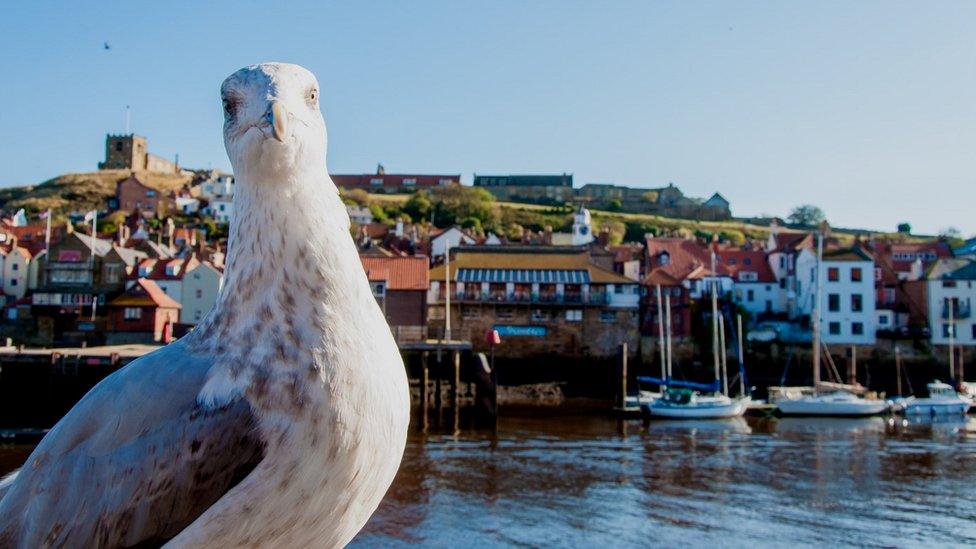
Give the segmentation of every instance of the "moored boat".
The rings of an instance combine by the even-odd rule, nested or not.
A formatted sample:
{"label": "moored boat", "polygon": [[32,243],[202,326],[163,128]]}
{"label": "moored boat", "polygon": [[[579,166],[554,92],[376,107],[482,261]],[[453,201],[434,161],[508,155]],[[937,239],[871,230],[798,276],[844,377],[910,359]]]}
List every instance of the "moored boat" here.
{"label": "moored boat", "polygon": [[905,399],[898,403],[897,409],[910,416],[965,415],[971,406],[971,401],[963,397],[951,386],[938,380],[927,385],[929,396],[921,398],[911,398]]}

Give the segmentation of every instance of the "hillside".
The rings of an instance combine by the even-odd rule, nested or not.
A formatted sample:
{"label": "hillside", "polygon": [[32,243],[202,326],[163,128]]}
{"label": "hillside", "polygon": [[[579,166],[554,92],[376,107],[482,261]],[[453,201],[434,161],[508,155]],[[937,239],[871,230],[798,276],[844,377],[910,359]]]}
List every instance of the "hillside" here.
{"label": "hillside", "polygon": [[[95,172],[65,174],[36,185],[0,189],[0,207],[8,211],[23,208],[29,211],[41,211],[49,208],[58,214],[104,207],[107,199],[115,194],[116,184],[129,176],[131,172],[127,170],[104,170]],[[191,181],[193,176],[161,173],[139,172],[137,176],[142,182],[161,191],[168,191],[177,189]]]}
{"label": "hillside", "polygon": [[[766,239],[769,233],[769,225],[753,223],[746,220],[733,219],[722,221],[700,221],[646,214],[615,212],[590,209],[595,225],[623,224],[630,240],[635,240],[637,236],[643,232],[643,228],[672,233],[688,232],[693,233],[717,233],[727,235],[740,232],[744,237],[752,239]],[[569,215],[556,216],[552,215],[552,206],[507,202],[497,202],[505,217],[517,217],[519,212],[543,216],[558,229],[560,228],[559,217],[568,225]],[[857,236],[871,234],[901,240],[916,240],[922,237],[893,233],[834,227],[832,231],[833,236],[844,243],[851,243]],[[369,199],[381,203],[387,202],[402,205],[410,195],[369,194]],[[805,232],[810,230],[797,227],[781,227],[782,232]]]}

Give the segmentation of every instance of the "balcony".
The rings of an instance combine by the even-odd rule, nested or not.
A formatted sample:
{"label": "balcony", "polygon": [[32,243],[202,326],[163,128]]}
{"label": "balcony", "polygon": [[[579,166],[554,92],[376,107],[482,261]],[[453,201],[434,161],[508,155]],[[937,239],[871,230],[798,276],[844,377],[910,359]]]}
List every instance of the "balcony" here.
{"label": "balcony", "polygon": [[[578,293],[569,293],[557,294],[553,293],[489,292],[474,291],[474,292],[465,291],[451,296],[452,302],[470,303],[539,304],[570,305],[578,304],[599,305],[608,305],[611,301],[611,295],[604,292],[586,294]],[[444,292],[438,292],[435,300],[442,304],[445,299]]]}

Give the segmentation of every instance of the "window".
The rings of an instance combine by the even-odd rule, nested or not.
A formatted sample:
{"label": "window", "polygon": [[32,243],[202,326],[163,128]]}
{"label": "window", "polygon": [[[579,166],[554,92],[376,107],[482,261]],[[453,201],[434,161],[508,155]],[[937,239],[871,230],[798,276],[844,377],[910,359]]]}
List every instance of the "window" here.
{"label": "window", "polygon": [[439,185],[442,186],[447,186],[451,185],[452,181],[451,179],[440,179],[439,181]]}
{"label": "window", "polygon": [[834,335],[839,335],[840,333],[840,323],[838,322],[830,322],[828,326],[828,330],[829,334]]}
{"label": "window", "polygon": [[785,269],[786,267],[786,257],[781,255],[779,258],[779,263],[780,269]]}
{"label": "window", "polygon": [[565,312],[566,321],[571,322],[580,322],[582,319],[582,310],[572,309]]}
{"label": "window", "polygon": [[532,322],[546,322],[550,320],[550,316],[548,311],[540,309],[533,309],[530,314],[530,318]]}
{"label": "window", "polygon": [[496,312],[496,318],[505,320],[509,320],[514,318],[514,311],[509,308],[499,308]]}
{"label": "window", "polygon": [[124,310],[124,320],[137,320],[141,319],[141,308],[135,307],[126,307]]}
{"label": "window", "polygon": [[123,143],[120,141],[115,143],[115,149],[117,152],[121,152],[123,149]]}
{"label": "window", "polygon": [[768,312],[772,312],[772,301],[770,300],[766,300],[765,303],[765,311]]}
{"label": "window", "polygon": [[863,297],[859,294],[851,294],[851,308],[852,312],[861,312],[863,309],[863,301],[862,303]]}
{"label": "window", "polygon": [[467,320],[477,319],[481,317],[480,307],[466,307],[462,308],[461,315],[462,319]]}
{"label": "window", "polygon": [[600,318],[601,322],[606,323],[612,323],[616,322],[616,313],[613,311],[601,311]]}
{"label": "window", "polygon": [[758,273],[749,271],[741,271],[739,274],[739,280],[747,282],[754,282],[758,280]]}
{"label": "window", "polygon": [[417,181],[415,178],[404,178],[401,183],[405,186],[415,186]]}
{"label": "window", "polygon": [[195,311],[194,316],[195,320],[198,321],[201,319],[202,313],[200,310],[196,310],[198,311]]}
{"label": "window", "polygon": [[942,283],[942,287],[945,288],[955,288],[957,283],[953,280],[943,280]]}
{"label": "window", "polygon": [[121,275],[121,265],[117,263],[106,263],[105,266],[105,282],[110,283],[118,283],[120,279]]}
{"label": "window", "polygon": [[18,280],[16,279],[11,279],[10,281],[10,285],[13,286],[17,286],[18,284]]}
{"label": "window", "polygon": [[779,286],[781,289],[785,289],[786,287],[786,280],[785,278],[781,278],[779,281]]}
{"label": "window", "polygon": [[751,258],[746,257],[748,258],[744,258],[743,263],[745,265],[752,265]]}
{"label": "window", "polygon": [[146,197],[148,198],[155,197],[156,195],[156,191],[154,190],[147,190],[145,194]]}
{"label": "window", "polygon": [[14,271],[18,271],[19,269],[19,264],[17,263],[13,263],[12,266],[12,270]]}
{"label": "window", "polygon": [[203,295],[202,289],[196,289],[195,292],[195,297],[198,299],[202,299]]}
{"label": "window", "polygon": [[382,186],[383,184],[383,179],[381,178],[374,178],[370,179],[370,185],[373,186]]}
{"label": "window", "polygon": [[952,337],[956,336],[955,326],[945,322],[942,326],[942,331],[943,337],[950,337],[950,327],[952,330]]}
{"label": "window", "polygon": [[879,325],[887,326],[888,324],[889,319],[887,315],[880,315],[878,321],[879,319]]}
{"label": "window", "polygon": [[747,291],[747,296],[746,298],[748,302],[750,302],[754,301],[754,290],[750,289],[748,290]]}
{"label": "window", "polygon": [[880,268],[875,268],[875,281],[881,281],[882,279],[882,272]]}
{"label": "window", "polygon": [[372,284],[372,292],[375,297],[383,297],[385,294],[385,284],[382,282],[377,282]]}
{"label": "window", "polygon": [[976,324],[972,324],[974,325],[971,325],[972,333],[972,337],[975,341],[976,339]]}
{"label": "window", "polygon": [[737,264],[737,260],[734,258],[729,258],[727,263],[730,265],[735,265]]}
{"label": "window", "polygon": [[860,282],[862,279],[862,269],[858,267],[851,268],[850,278],[852,282]]}
{"label": "window", "polygon": [[828,294],[828,310],[832,312],[838,312],[840,309],[839,304],[840,300],[839,298],[839,294]]}
{"label": "window", "polygon": [[658,261],[660,265],[665,265],[669,264],[670,257],[668,253],[666,252],[661,252],[663,253],[659,254]]}
{"label": "window", "polygon": [[839,269],[836,267],[829,267],[827,270],[827,277],[828,281],[835,282],[839,280]]}
{"label": "window", "polygon": [[853,322],[851,326],[852,335],[863,335],[863,323],[859,322]]}

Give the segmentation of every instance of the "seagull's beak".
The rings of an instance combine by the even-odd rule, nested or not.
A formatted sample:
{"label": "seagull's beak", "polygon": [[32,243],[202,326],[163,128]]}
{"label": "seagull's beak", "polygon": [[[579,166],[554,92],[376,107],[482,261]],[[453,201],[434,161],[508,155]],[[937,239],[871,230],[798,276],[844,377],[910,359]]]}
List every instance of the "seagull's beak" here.
{"label": "seagull's beak", "polygon": [[275,137],[279,141],[284,141],[287,135],[287,130],[288,112],[282,103],[275,101],[271,105],[268,115]]}

